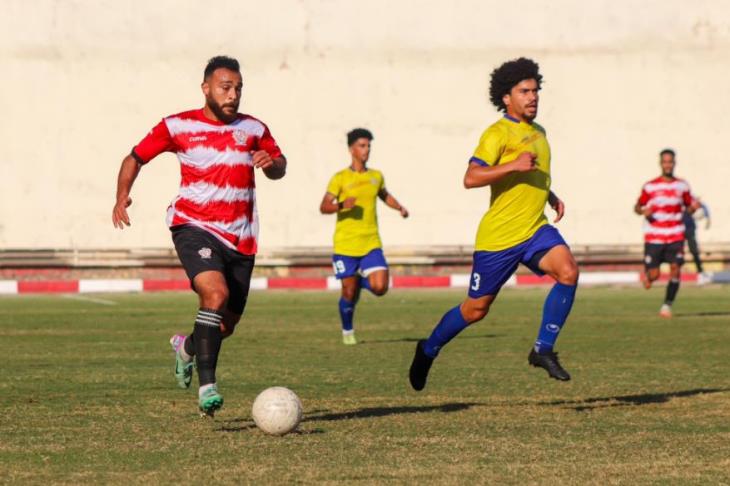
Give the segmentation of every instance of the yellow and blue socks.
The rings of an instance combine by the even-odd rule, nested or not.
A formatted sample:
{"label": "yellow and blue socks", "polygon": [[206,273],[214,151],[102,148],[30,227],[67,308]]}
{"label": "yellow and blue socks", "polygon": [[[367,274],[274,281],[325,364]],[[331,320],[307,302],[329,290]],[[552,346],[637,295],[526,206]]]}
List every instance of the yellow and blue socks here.
{"label": "yellow and blue socks", "polygon": [[556,283],[549,293],[544,303],[542,323],[534,347],[535,351],[540,354],[545,354],[551,352],[562,328],[571,310],[578,285],[568,285]]}
{"label": "yellow and blue socks", "polygon": [[446,312],[431,334],[423,346],[423,350],[426,355],[431,358],[435,358],[438,354],[443,346],[444,346],[469,325],[462,315],[460,309],[460,305],[457,306]]}

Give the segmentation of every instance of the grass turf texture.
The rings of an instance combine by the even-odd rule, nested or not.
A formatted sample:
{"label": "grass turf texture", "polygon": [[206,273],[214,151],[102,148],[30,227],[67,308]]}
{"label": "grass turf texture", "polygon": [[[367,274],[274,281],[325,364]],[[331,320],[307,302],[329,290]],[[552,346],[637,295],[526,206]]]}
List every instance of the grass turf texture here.
{"label": "grass turf texture", "polygon": [[[177,389],[172,374],[173,359],[167,341],[171,333],[191,329],[197,305],[192,294],[113,295],[86,297],[9,297],[0,299],[0,338],[5,354],[0,391],[0,482],[35,483],[266,483],[299,482],[555,484],[705,484],[730,482],[730,385],[727,356],[730,337],[730,288],[682,288],[672,321],[656,317],[664,289],[580,289],[574,310],[557,345],[563,363],[574,381],[560,384],[527,364],[527,355],[536,334],[546,289],[503,291],[490,316],[455,339],[435,362],[426,391],[417,394],[408,388],[407,373],[416,339],[426,336],[442,314],[465,295],[456,291],[394,291],[382,300],[365,296],[356,311],[357,347],[341,345],[336,293],[252,293],[246,314],[235,335],[224,343],[217,376],[226,404],[213,421],[197,417],[196,378],[190,391]],[[293,388],[303,401],[306,415],[298,433],[279,438],[267,436],[253,426],[249,410],[257,393],[273,384]]]}

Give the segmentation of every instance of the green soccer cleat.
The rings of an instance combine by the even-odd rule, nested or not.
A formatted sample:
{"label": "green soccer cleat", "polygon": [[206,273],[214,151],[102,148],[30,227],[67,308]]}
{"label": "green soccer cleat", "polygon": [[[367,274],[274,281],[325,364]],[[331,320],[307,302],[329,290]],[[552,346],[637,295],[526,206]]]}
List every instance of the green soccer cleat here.
{"label": "green soccer cleat", "polygon": [[357,343],[354,333],[350,333],[352,334],[343,334],[343,344],[348,345],[356,345]]}
{"label": "green soccer cleat", "polygon": [[223,405],[223,397],[218,393],[217,386],[214,384],[206,389],[199,398],[199,408],[202,415],[213,417],[216,411],[220,409]]}
{"label": "green soccer cleat", "polygon": [[175,335],[169,340],[175,354],[175,360],[174,375],[179,387],[183,389],[187,389],[190,387],[192,380],[194,363],[193,360],[189,361],[185,361],[181,356],[181,352],[186,336],[179,335]]}

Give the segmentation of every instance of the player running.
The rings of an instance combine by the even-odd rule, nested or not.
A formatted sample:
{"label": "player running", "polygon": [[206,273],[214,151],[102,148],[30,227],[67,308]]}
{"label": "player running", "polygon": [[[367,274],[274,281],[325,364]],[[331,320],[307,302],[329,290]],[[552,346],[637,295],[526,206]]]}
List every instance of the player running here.
{"label": "player running", "polygon": [[505,112],[504,117],[489,127],[482,135],[464,176],[465,188],[491,187],[490,207],[481,220],[477,233],[468,297],[459,305],[446,312],[429,337],[418,342],[409,375],[411,386],[418,391],[424,389],[431,364],[443,347],[470,324],[480,321],[485,317],[501,288],[521,263],[538,275],[548,274],[557,281],[546,298],[540,329],[527,363],[544,368],[552,378],[565,381],[571,377],[561,366],[553,346],[571,310],[578,283],[578,267],[568,246],[557,230],[547,222],[544,209],[547,202],[557,212],[556,223],[564,216],[564,204],[550,189],[550,174],[551,156],[544,129],[534,121],[537,114],[542,77],[537,64],[530,59],[521,58],[504,63],[491,73],[490,98],[498,110]]}
{"label": "player running", "polygon": [[404,219],[410,214],[386,189],[382,172],[367,167],[373,136],[370,131],[358,127],[347,134],[347,141],[351,155],[351,163],[349,167],[336,173],[331,179],[320,205],[320,213],[325,214],[337,213],[334,241],[333,267],[336,278],[341,281],[341,296],[339,304],[343,341],[344,345],[353,345],[357,343],[354,333],[353,322],[354,310],[363,288],[380,297],[388,292],[389,278],[388,266],[383,254],[378,228],[376,208],[376,198],[380,198],[388,206],[400,212]]}
{"label": "player running", "polygon": [[266,125],[252,116],[238,113],[242,87],[242,79],[238,61],[225,55],[211,58],[205,69],[202,89],[205,99],[205,107],[166,117],[149,132],[122,162],[118,178],[117,195],[112,217],[114,226],[121,229],[131,224],[126,208],[131,204],[130,191],[141,167],[163,152],[175,152],[180,162],[181,182],[179,193],[167,210],[167,221],[177,253],[194,290],[199,295],[199,308],[191,335],[174,335],[170,341],[176,355],[175,376],[181,389],[191,385],[194,357],[197,364],[199,379],[199,409],[210,416],[223,405],[223,399],[217,388],[215,372],[222,339],[231,335],[245,308],[257,246],[258,221],[255,193],[255,169],[260,169],[269,179],[281,179],[285,174],[287,162]]}
{"label": "player running", "polygon": [[662,262],[670,263],[670,279],[666,289],[665,300],[659,311],[660,317],[672,318],[672,305],[676,297],[680,284],[680,270],[684,260],[685,226],[682,221],[685,210],[692,214],[701,204],[692,196],[687,182],[674,176],[674,170],[676,163],[674,150],[665,149],[660,152],[660,165],[662,173],[659,177],[645,183],[634,209],[635,213],[644,216],[645,268],[640,277],[645,288],[649,289],[654,281],[660,277],[660,266]]}

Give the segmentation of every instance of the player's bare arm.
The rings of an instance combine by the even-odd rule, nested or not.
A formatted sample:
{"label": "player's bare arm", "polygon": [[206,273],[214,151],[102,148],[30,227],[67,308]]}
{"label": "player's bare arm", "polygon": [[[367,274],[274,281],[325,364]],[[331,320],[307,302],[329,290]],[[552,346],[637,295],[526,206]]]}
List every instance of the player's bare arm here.
{"label": "player's bare arm", "polygon": [[508,163],[485,167],[475,163],[470,163],[464,177],[464,187],[468,189],[488,186],[515,172],[527,172],[537,170],[536,161],[536,154],[529,152],[522,152],[515,160]]}
{"label": "player's bare arm", "polygon": [[125,225],[130,227],[131,223],[126,209],[133,203],[130,195],[132,186],[140,170],[141,166],[137,160],[131,155],[127,155],[123,160],[119,171],[117,184],[116,201],[112,214],[112,220],[115,228],[123,229]]}
{"label": "player's bare arm", "polygon": [[652,209],[648,206],[644,206],[637,202],[634,208],[634,212],[639,215],[646,217],[650,217],[652,213]]}
{"label": "player's bare arm", "polygon": [[406,218],[410,215],[406,208],[399,203],[385,188],[384,188],[379,191],[378,196],[387,206],[400,212],[400,213],[403,218]]}
{"label": "player's bare arm", "polygon": [[260,150],[252,153],[252,162],[254,167],[257,168],[262,169],[267,178],[274,180],[283,178],[286,172],[287,161],[283,155],[274,159],[264,150]]}
{"label": "player's bare arm", "polygon": [[347,210],[352,208],[355,206],[356,198],[352,197],[346,198],[343,202],[338,202],[338,197],[335,195],[327,192],[324,196],[320,205],[320,213],[325,214],[331,214],[336,213],[342,210]]}
{"label": "player's bare arm", "polygon": [[552,209],[556,211],[556,216],[553,222],[556,223],[560,221],[563,217],[565,212],[565,206],[562,200],[552,191],[550,191],[548,197],[548,203]]}

